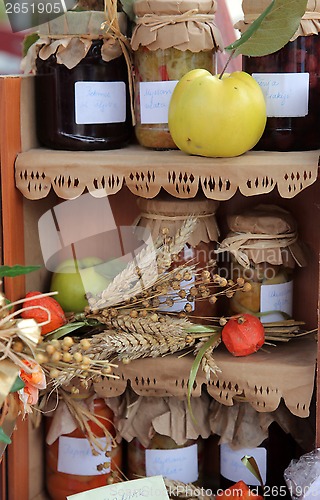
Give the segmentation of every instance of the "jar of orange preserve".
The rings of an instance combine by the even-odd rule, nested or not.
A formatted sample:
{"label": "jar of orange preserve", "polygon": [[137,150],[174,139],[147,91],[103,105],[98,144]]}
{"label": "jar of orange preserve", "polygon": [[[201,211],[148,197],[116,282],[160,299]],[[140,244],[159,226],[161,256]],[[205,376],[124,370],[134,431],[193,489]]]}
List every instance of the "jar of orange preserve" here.
{"label": "jar of orange preserve", "polygon": [[[67,496],[107,485],[109,481],[113,482],[117,480],[117,475],[113,476],[112,472],[121,468],[122,453],[121,446],[112,444],[112,437],[108,443],[105,434],[100,426],[90,420],[88,423],[97,440],[107,451],[101,451],[97,448],[98,453],[96,455],[92,453],[91,447],[89,441],[84,433],[78,428],[72,432],[60,435],[52,444],[46,444],[46,484],[49,495],[52,500],[65,500]],[[103,399],[95,398],[93,404],[93,412],[98,421],[103,424],[113,438],[115,433],[113,423],[113,411],[107,407]],[[54,422],[48,424],[49,429]],[[52,421],[55,419],[46,419]]]}

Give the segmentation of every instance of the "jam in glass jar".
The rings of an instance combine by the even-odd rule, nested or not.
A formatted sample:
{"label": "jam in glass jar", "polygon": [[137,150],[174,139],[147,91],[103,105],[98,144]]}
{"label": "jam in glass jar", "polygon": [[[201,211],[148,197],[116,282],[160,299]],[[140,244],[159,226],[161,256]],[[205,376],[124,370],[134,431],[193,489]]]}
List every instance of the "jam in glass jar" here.
{"label": "jam in glass jar", "polygon": [[[40,34],[40,39],[28,50],[33,50],[35,79],[36,125],[39,142],[44,146],[55,149],[76,150],[95,150],[121,148],[128,144],[133,134],[129,86],[129,80],[132,76],[118,40],[110,44],[109,35],[101,27],[106,20],[104,12],[67,12],[60,21],[56,20],[48,23],[49,27],[40,27],[45,34]],[[126,28],[125,13],[118,13],[119,25],[124,32]],[[85,34],[76,34],[79,27],[84,25],[84,20],[88,21]],[[72,33],[66,33],[66,26]]]}
{"label": "jam in glass jar", "polygon": [[[243,56],[243,70],[253,75],[260,85],[265,95],[267,107],[267,121],[264,133],[254,149],[258,150],[289,151],[315,150],[320,148],[320,50],[320,38],[318,34],[320,15],[319,2],[308,0],[307,11],[301,20],[299,28],[290,41],[281,49],[271,54],[259,57],[253,57]],[[243,9],[245,16],[252,16],[251,20],[258,16],[270,2],[265,0],[254,1],[248,0],[243,0]],[[240,30],[247,27],[249,23],[239,23]]]}

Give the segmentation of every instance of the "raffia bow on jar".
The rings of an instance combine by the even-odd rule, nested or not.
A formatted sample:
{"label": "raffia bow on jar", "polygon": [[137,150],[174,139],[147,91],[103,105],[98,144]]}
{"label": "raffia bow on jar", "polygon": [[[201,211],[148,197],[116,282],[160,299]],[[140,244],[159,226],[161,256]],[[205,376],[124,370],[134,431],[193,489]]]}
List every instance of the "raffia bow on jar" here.
{"label": "raffia bow on jar", "polygon": [[136,125],[135,130],[138,141],[142,146],[158,149],[177,149],[168,130],[168,107],[173,88],[177,81],[191,69],[202,68],[206,69],[212,73],[216,73],[216,52],[222,49],[222,41],[220,32],[215,23],[215,14],[218,3],[214,0],[198,0],[176,3],[169,0],[158,0],[151,3],[144,0],[139,0],[134,3],[134,10],[136,17],[131,43],[133,51],[135,78],[135,105]]}

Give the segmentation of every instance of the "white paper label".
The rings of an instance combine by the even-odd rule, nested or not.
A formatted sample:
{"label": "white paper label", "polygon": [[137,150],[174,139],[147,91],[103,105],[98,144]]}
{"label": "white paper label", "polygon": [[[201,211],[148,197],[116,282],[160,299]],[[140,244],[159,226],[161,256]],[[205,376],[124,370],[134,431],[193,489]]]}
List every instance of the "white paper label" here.
{"label": "white paper label", "polygon": [[232,450],[227,443],[220,445],[220,474],[227,479],[236,483],[241,480],[245,482],[247,485],[254,486],[259,486],[260,484],[253,474],[252,474],[240,460],[246,455],[253,456],[255,459],[257,464],[264,484],[266,483],[267,461],[267,451],[264,447],[250,448],[243,448],[239,450]]}
{"label": "white paper label", "polygon": [[174,89],[178,81],[163,81],[159,82],[140,82],[140,104],[141,124],[168,124],[168,115],[169,103]]}
{"label": "white paper label", "polygon": [[126,121],[126,88],[125,83],[121,81],[117,82],[102,82],[80,81],[75,83],[75,122],[78,124],[90,124],[121,123]]}
{"label": "white paper label", "polygon": [[[110,472],[110,468],[106,468],[101,471],[96,470],[98,465],[112,460],[105,456],[105,452],[101,452],[101,450],[97,449],[98,455],[93,455],[91,449],[88,439],[82,438],[75,438],[64,436],[59,436],[58,457],[58,472],[61,472],[69,474],[94,476]],[[106,438],[99,438],[98,440],[104,448],[106,444]],[[111,451],[111,445],[107,450]]]}
{"label": "white paper label", "polygon": [[125,481],[102,487],[89,490],[85,492],[75,494],[67,497],[67,500],[137,500],[141,499],[146,500],[169,500],[169,498],[163,478],[160,475],[155,477],[145,478],[129,481]]}
{"label": "white paper label", "polygon": [[308,115],[309,89],[309,73],[255,73],[251,75],[257,81],[261,88],[265,97],[268,117],[300,117]]}
{"label": "white paper label", "polygon": [[[161,303],[157,310],[164,312],[179,312],[183,311],[186,304],[188,303],[191,307],[191,311],[195,311],[195,301],[189,301],[185,298],[186,299],[179,298],[176,291],[172,291],[172,293],[168,293],[166,296],[162,296],[162,295],[158,297]],[[180,289],[185,291],[188,296],[190,288],[194,285],[195,281],[195,275],[193,274],[191,280],[182,280],[180,283]],[[192,260],[194,256],[193,249],[186,244],[183,249],[183,259],[186,261]],[[171,298],[174,302],[172,306],[165,304],[166,298]]]}
{"label": "white paper label", "polygon": [[[277,311],[281,311],[287,314],[292,317],[293,286],[293,285],[293,281],[284,283],[272,285],[261,285],[260,306],[260,312]],[[261,321],[265,323],[277,321],[281,321],[285,318],[281,313],[275,312],[276,313],[269,314],[265,316],[261,316]]]}
{"label": "white paper label", "polygon": [[148,476],[153,476],[160,475],[169,478],[169,479],[181,481],[185,483],[197,481],[198,477],[198,448],[196,444],[182,448],[165,450],[153,449],[147,449],[145,452],[146,474]]}

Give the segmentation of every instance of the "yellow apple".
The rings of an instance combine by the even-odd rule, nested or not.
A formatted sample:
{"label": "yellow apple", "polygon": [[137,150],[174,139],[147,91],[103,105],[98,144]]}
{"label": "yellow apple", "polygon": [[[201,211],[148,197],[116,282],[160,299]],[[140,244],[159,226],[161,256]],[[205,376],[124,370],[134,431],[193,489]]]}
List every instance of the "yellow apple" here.
{"label": "yellow apple", "polygon": [[69,259],[60,264],[56,269],[52,276],[50,290],[59,292],[55,297],[65,312],[82,312],[88,304],[86,293],[90,293],[94,295],[98,294],[107,287],[111,280],[99,273],[99,268],[103,261],[95,257],[89,257],[75,261]]}
{"label": "yellow apple", "polygon": [[230,74],[225,74],[220,78],[203,69],[193,69],[180,79],[175,88],[169,104],[168,124],[171,135],[178,148],[189,154],[211,157],[232,157],[240,155],[253,148],[261,137],[266,124],[266,105],[264,96],[259,85],[252,76],[240,70]]}

